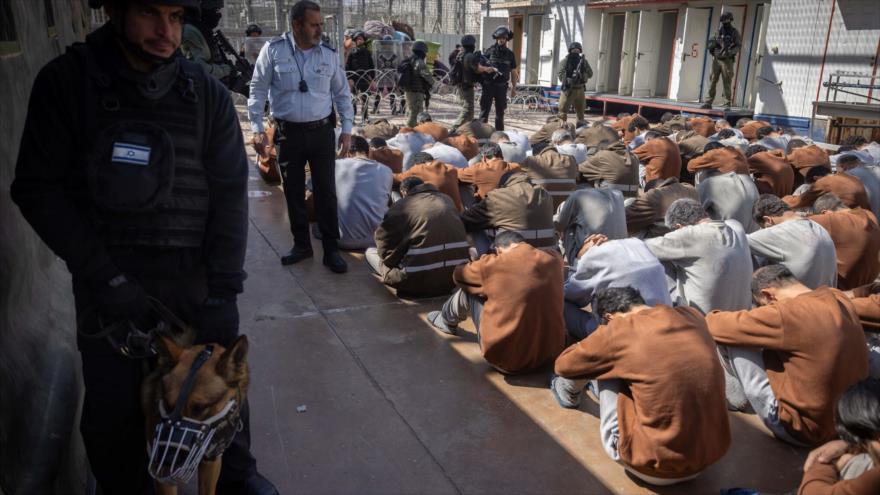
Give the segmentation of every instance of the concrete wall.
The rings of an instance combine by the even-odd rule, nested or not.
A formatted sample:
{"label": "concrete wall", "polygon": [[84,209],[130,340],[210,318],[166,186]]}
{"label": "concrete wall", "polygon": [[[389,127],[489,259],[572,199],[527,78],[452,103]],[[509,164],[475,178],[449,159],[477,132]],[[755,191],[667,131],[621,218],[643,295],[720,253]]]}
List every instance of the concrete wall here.
{"label": "concrete wall", "polygon": [[[54,493],[81,493],[85,490],[86,462],[78,431],[78,412],[82,392],[79,357],[75,349],[74,314],[69,275],[63,263],[39,240],[11,201],[9,194],[32,82],[36,74],[45,63],[62,52],[64,46],[83,38],[89,26],[86,0],[53,0],[55,28],[48,29],[43,0],[9,0],[21,48],[21,53],[0,57],[0,106],[3,118],[0,122],[0,278],[0,431],[0,492],[9,494]],[[45,146],[52,146],[52,136],[46,136]]]}

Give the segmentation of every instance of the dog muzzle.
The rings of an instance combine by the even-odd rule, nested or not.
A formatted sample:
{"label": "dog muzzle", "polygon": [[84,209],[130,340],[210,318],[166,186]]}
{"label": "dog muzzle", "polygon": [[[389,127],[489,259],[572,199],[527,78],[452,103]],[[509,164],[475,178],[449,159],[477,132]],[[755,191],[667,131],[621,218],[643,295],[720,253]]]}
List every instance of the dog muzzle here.
{"label": "dog muzzle", "polygon": [[158,402],[158,409],[161,420],[156,426],[154,436],[149,446],[149,474],[162,484],[184,484],[190,481],[202,460],[213,460],[222,454],[231,443],[236,433],[242,429],[242,422],[240,418],[241,404],[240,390],[237,399],[230,400],[218,414],[204,420],[199,420],[183,416],[182,411],[191,392],[197,371],[210,357],[213,351],[213,345],[208,345],[198,356],[189,371],[173,410],[169,414],[161,398]]}

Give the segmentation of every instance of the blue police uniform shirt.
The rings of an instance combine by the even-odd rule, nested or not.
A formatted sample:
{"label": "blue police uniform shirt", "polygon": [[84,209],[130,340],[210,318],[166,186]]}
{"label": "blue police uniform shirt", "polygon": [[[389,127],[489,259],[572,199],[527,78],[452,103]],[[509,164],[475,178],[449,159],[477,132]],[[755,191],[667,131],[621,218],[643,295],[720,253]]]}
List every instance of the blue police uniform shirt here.
{"label": "blue police uniform shirt", "polygon": [[[296,47],[292,33],[288,32],[267,42],[262,48],[256,61],[250,85],[250,95],[248,101],[248,114],[253,132],[264,132],[263,113],[267,96],[272,117],[292,122],[310,122],[327,118],[335,107],[340,116],[342,133],[350,133],[353,125],[353,109],[350,92],[344,69],[336,53],[321,43],[306,51]],[[308,86],[309,92],[299,92],[299,82],[304,79]]]}

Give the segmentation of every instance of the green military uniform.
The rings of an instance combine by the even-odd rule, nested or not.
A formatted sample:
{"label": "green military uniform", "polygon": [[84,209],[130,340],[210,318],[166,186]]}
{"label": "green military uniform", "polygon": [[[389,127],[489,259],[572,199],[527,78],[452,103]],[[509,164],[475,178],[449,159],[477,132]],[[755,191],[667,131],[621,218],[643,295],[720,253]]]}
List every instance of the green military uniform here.
{"label": "green military uniform", "polygon": [[560,119],[567,121],[567,113],[569,105],[573,105],[579,122],[584,120],[585,104],[585,85],[588,79],[594,75],[588,62],[581,53],[570,53],[560,62],[557,77],[562,83],[562,90],[559,101],[558,110]]}
{"label": "green military uniform", "polygon": [[189,60],[201,65],[207,73],[219,79],[232,75],[232,67],[228,64],[219,64],[213,63],[213,56],[211,48],[206,39],[198,27],[191,24],[185,24],[183,29],[180,49],[183,55]]}
{"label": "green military uniform", "polygon": [[415,127],[417,124],[417,116],[424,111],[425,101],[428,93],[432,88],[434,81],[433,77],[424,58],[413,55],[409,60],[409,67],[406,69],[411,71],[408,82],[403,88],[405,92],[405,99],[407,106],[407,127]]}
{"label": "green military uniform", "polygon": [[464,55],[462,63],[463,63],[462,83],[457,89],[461,110],[456,120],[452,125],[453,130],[466,122],[470,122],[474,119],[475,107],[475,94],[474,85],[477,81],[478,76],[476,72],[476,68],[479,63],[480,54],[476,52],[469,52]]}
{"label": "green military uniform", "polygon": [[729,108],[732,104],[732,86],[734,78],[736,57],[742,45],[741,34],[728,23],[722,23],[714,38],[709,41],[708,48],[713,57],[709,88],[704,107],[711,107],[715,97],[717,84],[720,76],[723,86],[724,106]]}

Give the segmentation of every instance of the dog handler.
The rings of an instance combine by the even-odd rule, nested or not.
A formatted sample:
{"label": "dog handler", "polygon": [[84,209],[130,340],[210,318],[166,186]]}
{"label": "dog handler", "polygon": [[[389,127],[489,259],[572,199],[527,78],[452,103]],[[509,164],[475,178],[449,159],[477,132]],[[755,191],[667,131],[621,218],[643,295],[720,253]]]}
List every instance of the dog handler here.
{"label": "dog handler", "polygon": [[[196,329],[195,342],[230,346],[238,335],[239,315],[235,296],[242,292],[247,230],[247,160],[236,113],[227,90],[195,64],[179,56],[184,17],[199,14],[199,0],[89,0],[92,8],[104,7],[109,21],[43,67],[34,82],[11,194],[25,218],[48,246],[65,261],[72,275],[85,389],[81,429],[90,466],[104,494],[134,494],[150,486],[146,468],[145,423],[140,404],[140,390],[150,348],[131,339],[157,324],[149,295]],[[277,494],[273,485],[256,472],[256,462],[249,450],[249,429],[246,403],[242,412],[243,427],[224,455],[218,490],[220,494]],[[54,145],[44,145],[49,136]]]}

